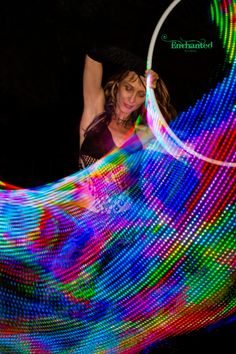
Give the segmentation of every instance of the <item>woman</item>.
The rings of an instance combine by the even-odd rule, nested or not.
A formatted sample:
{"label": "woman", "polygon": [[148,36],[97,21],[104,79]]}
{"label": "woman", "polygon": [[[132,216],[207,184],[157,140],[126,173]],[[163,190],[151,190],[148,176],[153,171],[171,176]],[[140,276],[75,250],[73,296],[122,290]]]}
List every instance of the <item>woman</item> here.
{"label": "woman", "polygon": [[[166,119],[171,119],[174,110],[169,102],[169,95],[165,85],[156,72],[150,70],[145,72],[145,62],[126,51],[112,47],[108,49],[90,52],[85,59],[83,82],[84,108],[80,125],[80,143],[79,166],[82,170],[103,157],[115,148],[122,150],[129,154],[142,150],[147,136],[146,128],[142,129],[136,124],[139,116],[145,124],[145,102],[147,79],[149,74],[148,84],[155,90],[160,107]],[[101,169],[92,169],[86,184],[90,198],[90,204],[89,209],[94,212],[99,212],[116,215],[129,209],[133,204],[138,178],[137,171],[133,171],[122,163],[117,164],[114,156],[114,160],[110,159],[108,164]],[[120,72],[111,79],[103,88],[102,84],[103,74],[103,62],[110,62],[119,66]],[[152,137],[150,130],[148,135]],[[134,192],[130,192],[131,188]]]}
{"label": "woman", "polygon": [[[119,148],[129,145],[129,141],[138,149],[142,148],[140,129],[135,129],[137,118],[141,116],[141,121],[145,123],[145,101],[147,80],[147,76],[150,76],[148,83],[154,90],[161,110],[165,118],[169,120],[175,115],[175,111],[171,105],[168,91],[164,83],[159,77],[157,73],[151,70],[145,72],[145,62],[126,51],[113,47],[107,49],[93,52],[86,56],[85,61],[83,81],[84,108],[80,125],[80,151],[79,160],[80,168],[84,168],[95,162],[104,156],[114,148]],[[115,76],[102,88],[103,67],[102,62],[110,61],[116,64],[120,64],[121,70],[119,74]]]}

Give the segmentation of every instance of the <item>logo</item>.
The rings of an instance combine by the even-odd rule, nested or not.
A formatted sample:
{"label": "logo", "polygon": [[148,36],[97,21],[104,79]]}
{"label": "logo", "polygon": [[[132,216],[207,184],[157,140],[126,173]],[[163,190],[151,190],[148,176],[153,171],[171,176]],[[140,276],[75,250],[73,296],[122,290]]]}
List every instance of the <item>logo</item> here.
{"label": "logo", "polygon": [[165,34],[161,36],[162,41],[166,42],[170,44],[170,48],[174,50],[183,50],[189,52],[195,52],[199,50],[208,50],[213,48],[213,41],[207,42],[207,40],[203,38],[198,40],[194,39],[195,40],[188,40],[182,39],[180,36],[180,39],[167,39],[167,35]]}

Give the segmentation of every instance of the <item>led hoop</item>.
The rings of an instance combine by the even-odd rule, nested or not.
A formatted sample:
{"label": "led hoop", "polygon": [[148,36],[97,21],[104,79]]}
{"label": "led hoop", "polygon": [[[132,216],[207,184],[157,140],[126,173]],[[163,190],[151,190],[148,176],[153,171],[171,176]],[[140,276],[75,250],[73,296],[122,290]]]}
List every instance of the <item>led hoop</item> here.
{"label": "led hoop", "polygon": [[[175,141],[177,145],[181,147],[188,153],[200,159],[210,163],[222,166],[231,167],[236,167],[236,162],[227,162],[209,158],[197,152],[188,146],[179,139],[169,126],[163,116],[159,108],[154,94],[154,90],[148,86],[147,92],[148,102],[147,109],[152,111],[152,115],[156,111],[159,122],[155,122],[154,129],[151,127],[154,134],[157,138],[162,140],[161,132],[158,132],[156,128],[161,125],[163,126],[171,138]],[[155,43],[158,35],[163,24],[166,19],[171,12],[175,7],[181,0],[174,0],[165,11],[158,22],[152,36],[149,47],[148,51],[147,62],[147,68],[148,70],[152,68],[152,61]],[[171,151],[171,150],[168,146],[164,146],[173,156],[178,157],[178,152],[177,154]],[[154,106],[150,108],[150,105]]]}

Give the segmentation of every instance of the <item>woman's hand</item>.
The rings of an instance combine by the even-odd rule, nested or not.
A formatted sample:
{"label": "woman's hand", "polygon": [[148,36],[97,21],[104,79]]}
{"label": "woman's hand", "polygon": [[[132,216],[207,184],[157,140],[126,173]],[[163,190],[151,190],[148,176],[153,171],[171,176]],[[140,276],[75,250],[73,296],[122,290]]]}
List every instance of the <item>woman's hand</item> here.
{"label": "woman's hand", "polygon": [[156,85],[158,80],[159,80],[159,75],[154,71],[150,69],[145,71],[146,83],[147,86],[153,89],[156,89]]}

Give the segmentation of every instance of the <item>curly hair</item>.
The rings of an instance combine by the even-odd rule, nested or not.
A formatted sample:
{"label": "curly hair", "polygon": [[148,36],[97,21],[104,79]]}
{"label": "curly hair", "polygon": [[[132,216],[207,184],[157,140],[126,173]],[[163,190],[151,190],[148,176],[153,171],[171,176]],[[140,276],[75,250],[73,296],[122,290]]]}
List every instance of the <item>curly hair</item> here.
{"label": "curly hair", "polygon": [[[127,71],[114,75],[107,83],[104,87],[105,101],[105,110],[94,118],[91,124],[87,128],[84,134],[84,136],[88,135],[94,132],[98,132],[103,124],[109,125],[114,114],[115,113],[116,101],[119,83],[125,79],[131,71]],[[158,104],[163,115],[168,122],[175,117],[177,113],[173,106],[170,103],[170,96],[167,88],[163,80],[159,78],[156,85],[155,94]],[[144,103],[136,110],[132,112],[129,120],[130,124],[134,125],[140,115],[141,117],[141,121],[146,125],[146,109]],[[134,73],[133,77],[136,81],[137,76],[144,87],[144,85],[140,75]]]}

